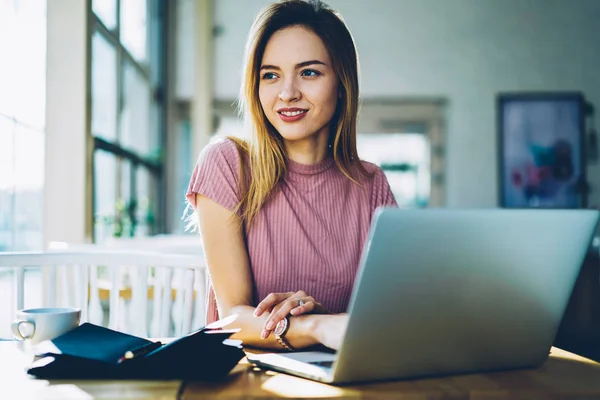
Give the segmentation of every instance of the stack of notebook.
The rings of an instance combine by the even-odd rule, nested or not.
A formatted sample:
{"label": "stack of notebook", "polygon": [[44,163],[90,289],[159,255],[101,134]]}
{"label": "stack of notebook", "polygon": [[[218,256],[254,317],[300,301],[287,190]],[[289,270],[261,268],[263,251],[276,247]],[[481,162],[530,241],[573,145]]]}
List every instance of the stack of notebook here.
{"label": "stack of notebook", "polygon": [[29,374],[42,379],[160,379],[215,380],[226,376],[245,354],[239,342],[225,340],[236,331],[204,328],[165,344],[126,334],[85,322],[77,328],[53,340],[41,344],[38,348],[41,352],[28,370]]}

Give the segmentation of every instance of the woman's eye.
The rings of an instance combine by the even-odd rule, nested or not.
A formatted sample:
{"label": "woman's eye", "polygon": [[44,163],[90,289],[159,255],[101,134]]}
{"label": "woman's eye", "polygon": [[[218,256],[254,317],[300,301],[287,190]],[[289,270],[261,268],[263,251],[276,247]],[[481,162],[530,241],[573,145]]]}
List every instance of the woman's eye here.
{"label": "woman's eye", "polygon": [[275,77],[277,76],[273,73],[271,72],[267,72],[262,75],[262,79],[269,80],[277,78]]}
{"label": "woman's eye", "polygon": [[301,75],[303,76],[310,77],[314,77],[320,75],[320,74],[318,71],[310,69],[306,69],[302,71]]}

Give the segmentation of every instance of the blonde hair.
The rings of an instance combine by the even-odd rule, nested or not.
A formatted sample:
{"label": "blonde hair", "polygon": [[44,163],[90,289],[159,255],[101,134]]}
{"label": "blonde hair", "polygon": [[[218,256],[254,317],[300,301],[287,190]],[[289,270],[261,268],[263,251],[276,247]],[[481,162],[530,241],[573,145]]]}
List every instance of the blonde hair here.
{"label": "blonde hair", "polygon": [[[236,209],[240,214],[246,226],[249,226],[262,207],[274,193],[277,185],[286,173],[286,163],[287,159],[283,139],[268,121],[263,111],[259,98],[259,81],[260,67],[267,42],[276,31],[293,26],[302,26],[310,30],[320,37],[332,60],[333,68],[338,77],[340,96],[332,122],[335,126],[335,130],[329,142],[336,165],[347,178],[360,185],[359,175],[372,176],[363,167],[358,157],[356,146],[356,127],[359,102],[358,60],[353,38],[339,14],[320,1],[286,0],[269,5],[256,18],[250,31],[246,45],[242,84],[238,104],[240,112],[244,119],[244,125],[250,134],[249,143],[235,138],[229,138],[235,142],[241,157],[240,168],[240,183],[239,188],[242,198]],[[243,166],[248,166],[251,171],[245,171]]]}

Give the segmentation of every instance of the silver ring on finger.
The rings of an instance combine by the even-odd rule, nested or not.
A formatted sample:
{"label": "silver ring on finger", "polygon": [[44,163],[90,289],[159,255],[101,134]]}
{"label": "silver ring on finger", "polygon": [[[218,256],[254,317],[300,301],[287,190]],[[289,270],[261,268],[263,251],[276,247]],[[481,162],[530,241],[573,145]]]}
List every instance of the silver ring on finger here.
{"label": "silver ring on finger", "polygon": [[298,298],[296,298],[299,307],[304,305],[305,303],[302,299]]}

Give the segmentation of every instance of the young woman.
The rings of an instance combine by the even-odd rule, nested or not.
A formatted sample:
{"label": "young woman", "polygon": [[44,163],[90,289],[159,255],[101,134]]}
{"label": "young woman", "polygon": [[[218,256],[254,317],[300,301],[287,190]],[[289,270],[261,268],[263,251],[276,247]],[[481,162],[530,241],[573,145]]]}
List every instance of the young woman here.
{"label": "young woman", "polygon": [[382,206],[397,206],[383,172],[373,164],[359,160],[356,148],[356,124],[359,96],[357,55],[352,37],[340,16],[320,1],[289,0],[270,5],[258,15],[249,34],[240,102],[251,139],[248,143],[232,138],[209,144],[200,155],[186,197],[197,212],[211,283],[208,301],[208,322],[234,314],[238,315],[234,325],[243,329],[232,338],[242,339],[247,346],[294,349],[320,344],[336,348],[344,332],[345,317],[362,251],[375,209]]}

